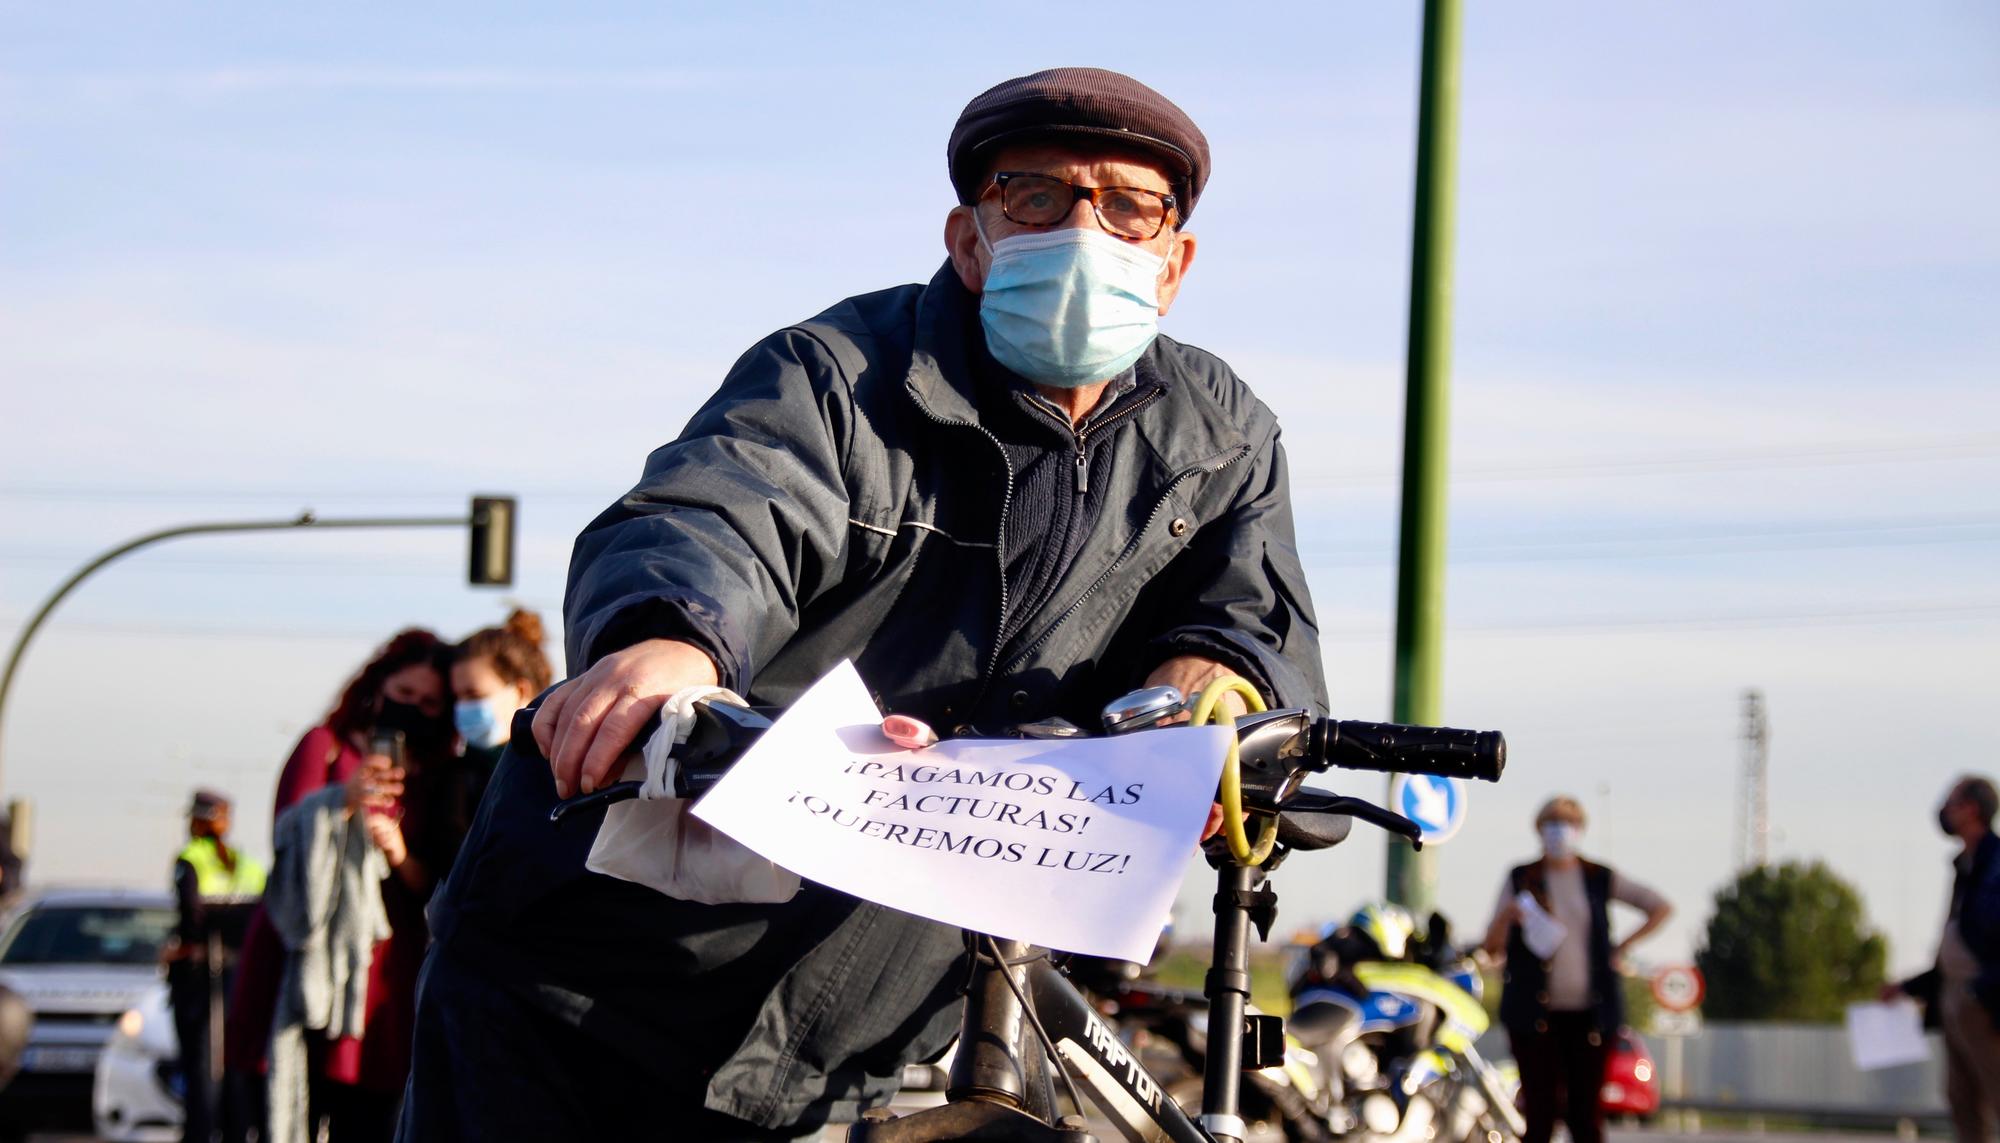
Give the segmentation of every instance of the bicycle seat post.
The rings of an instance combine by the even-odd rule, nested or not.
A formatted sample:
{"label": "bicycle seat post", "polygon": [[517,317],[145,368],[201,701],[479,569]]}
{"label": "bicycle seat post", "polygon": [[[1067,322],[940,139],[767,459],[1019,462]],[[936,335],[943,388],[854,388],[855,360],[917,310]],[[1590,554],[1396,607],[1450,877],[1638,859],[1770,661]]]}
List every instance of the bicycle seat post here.
{"label": "bicycle seat post", "polygon": [[1267,888],[1259,894],[1265,876],[1260,868],[1242,866],[1224,857],[1218,871],[1218,890],[1214,899],[1215,925],[1211,965],[1203,989],[1210,1003],[1201,1126],[1216,1138],[1242,1143],[1246,1128],[1239,1111],[1246,1007],[1251,993],[1247,945],[1252,914],[1260,901],[1275,900]]}

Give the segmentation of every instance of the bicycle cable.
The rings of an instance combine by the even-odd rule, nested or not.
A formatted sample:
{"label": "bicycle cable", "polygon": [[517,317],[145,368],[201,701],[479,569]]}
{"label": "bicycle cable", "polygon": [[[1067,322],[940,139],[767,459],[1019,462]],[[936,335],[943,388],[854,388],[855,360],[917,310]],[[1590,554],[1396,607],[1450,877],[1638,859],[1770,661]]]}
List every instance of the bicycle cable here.
{"label": "bicycle cable", "polygon": [[1022,1011],[1044,1048],[1047,1058],[1062,1080],[1076,1114],[1085,1115],[1085,1106],[1081,1100],[1068,1067],[1021,986],[1014,978],[1011,969],[1013,964],[1003,955],[996,938],[986,934],[981,934],[1000,973],[1020,1005]]}
{"label": "bicycle cable", "polygon": [[[1266,820],[1254,845],[1250,840],[1243,823],[1240,752],[1237,738],[1232,734],[1229,740],[1219,787],[1219,799],[1223,811],[1222,830],[1231,856],[1239,865],[1256,867],[1268,859],[1276,843],[1279,823],[1275,816]],[[1254,714],[1269,709],[1255,686],[1240,676],[1230,675],[1215,679],[1201,691],[1194,702],[1189,725],[1198,726],[1216,722],[1215,713],[1223,696],[1233,693],[1242,698]]]}

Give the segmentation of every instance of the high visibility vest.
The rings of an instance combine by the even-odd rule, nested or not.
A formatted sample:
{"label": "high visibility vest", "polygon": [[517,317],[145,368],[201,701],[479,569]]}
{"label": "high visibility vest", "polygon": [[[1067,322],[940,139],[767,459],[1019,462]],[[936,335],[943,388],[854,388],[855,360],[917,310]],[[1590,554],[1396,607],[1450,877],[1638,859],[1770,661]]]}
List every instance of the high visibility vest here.
{"label": "high visibility vest", "polygon": [[225,901],[251,899],[262,894],[267,874],[262,866],[240,850],[236,851],[236,864],[233,872],[224,865],[217,842],[210,838],[195,838],[177,856],[193,868],[197,878],[197,892],[204,901]]}

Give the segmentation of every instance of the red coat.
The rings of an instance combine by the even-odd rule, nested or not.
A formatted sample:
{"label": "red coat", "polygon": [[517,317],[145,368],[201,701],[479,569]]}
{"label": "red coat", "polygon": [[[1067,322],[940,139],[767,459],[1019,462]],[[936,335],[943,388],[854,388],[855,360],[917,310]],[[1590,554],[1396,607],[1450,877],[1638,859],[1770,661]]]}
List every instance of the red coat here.
{"label": "red coat", "polygon": [[[386,1093],[401,1092],[409,1070],[417,978],[429,939],[423,913],[425,899],[393,873],[383,883],[383,895],[392,936],[376,944],[369,972],[364,1035],[313,1043],[315,1069],[328,1079]],[[230,1004],[225,1033],[225,1065],[233,1070],[264,1071],[274,1009],[283,973],[285,950],[261,906],[250,922]],[[362,754],[323,725],[307,733],[287,761],[278,781],[273,817],[316,790],[346,781],[361,764]],[[412,852],[421,852],[423,798],[409,798],[403,824]]]}

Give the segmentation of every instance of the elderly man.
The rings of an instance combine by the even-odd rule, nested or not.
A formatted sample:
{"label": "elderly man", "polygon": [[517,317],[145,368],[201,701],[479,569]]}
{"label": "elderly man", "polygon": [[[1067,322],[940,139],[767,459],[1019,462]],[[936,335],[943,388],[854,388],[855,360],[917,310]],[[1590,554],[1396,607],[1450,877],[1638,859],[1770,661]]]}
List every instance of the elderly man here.
{"label": "elderly man", "polygon": [[426,970],[403,1138],[746,1138],[795,1136],[890,1095],[902,1064],[941,1051],[954,1033],[963,944],[957,931],[809,884],[784,904],[697,905],[582,869],[592,830],[547,825],[552,800],[601,786],[636,732],[676,690],[720,682],[763,704],[784,705],[842,658],[852,658],[883,707],[947,728],[1064,716],[1089,725],[1102,702],[1138,684],[1170,683],[1190,692],[1222,674],[1243,674],[1276,703],[1325,708],[1317,636],[1294,541],[1276,420],[1219,359],[1157,334],[1194,261],[1196,239],[1184,228],[1210,172],[1207,140],[1180,108],[1132,78],[1096,69],[1055,69],[999,84],[967,105],[946,148],[957,204],[944,220],[948,261],[929,282],[851,298],[750,348],[677,440],[654,452],[638,486],[586,528],[575,549],[565,610],[571,678],[540,702],[533,735],[546,760],[518,751],[503,762],[433,919],[438,941]]}
{"label": "elderly man", "polygon": [[1958,1143],[1984,1143],[2000,1124],[2000,836],[1993,832],[1993,822],[2000,809],[2000,791],[1985,777],[1967,776],[1953,784],[1936,813],[1941,832],[1958,843],[1952,890],[1933,968],[1900,984],[1884,985],[1884,1000],[1906,994],[1924,1003],[1927,1023],[1941,1027],[1946,1051],[1945,1088]]}

